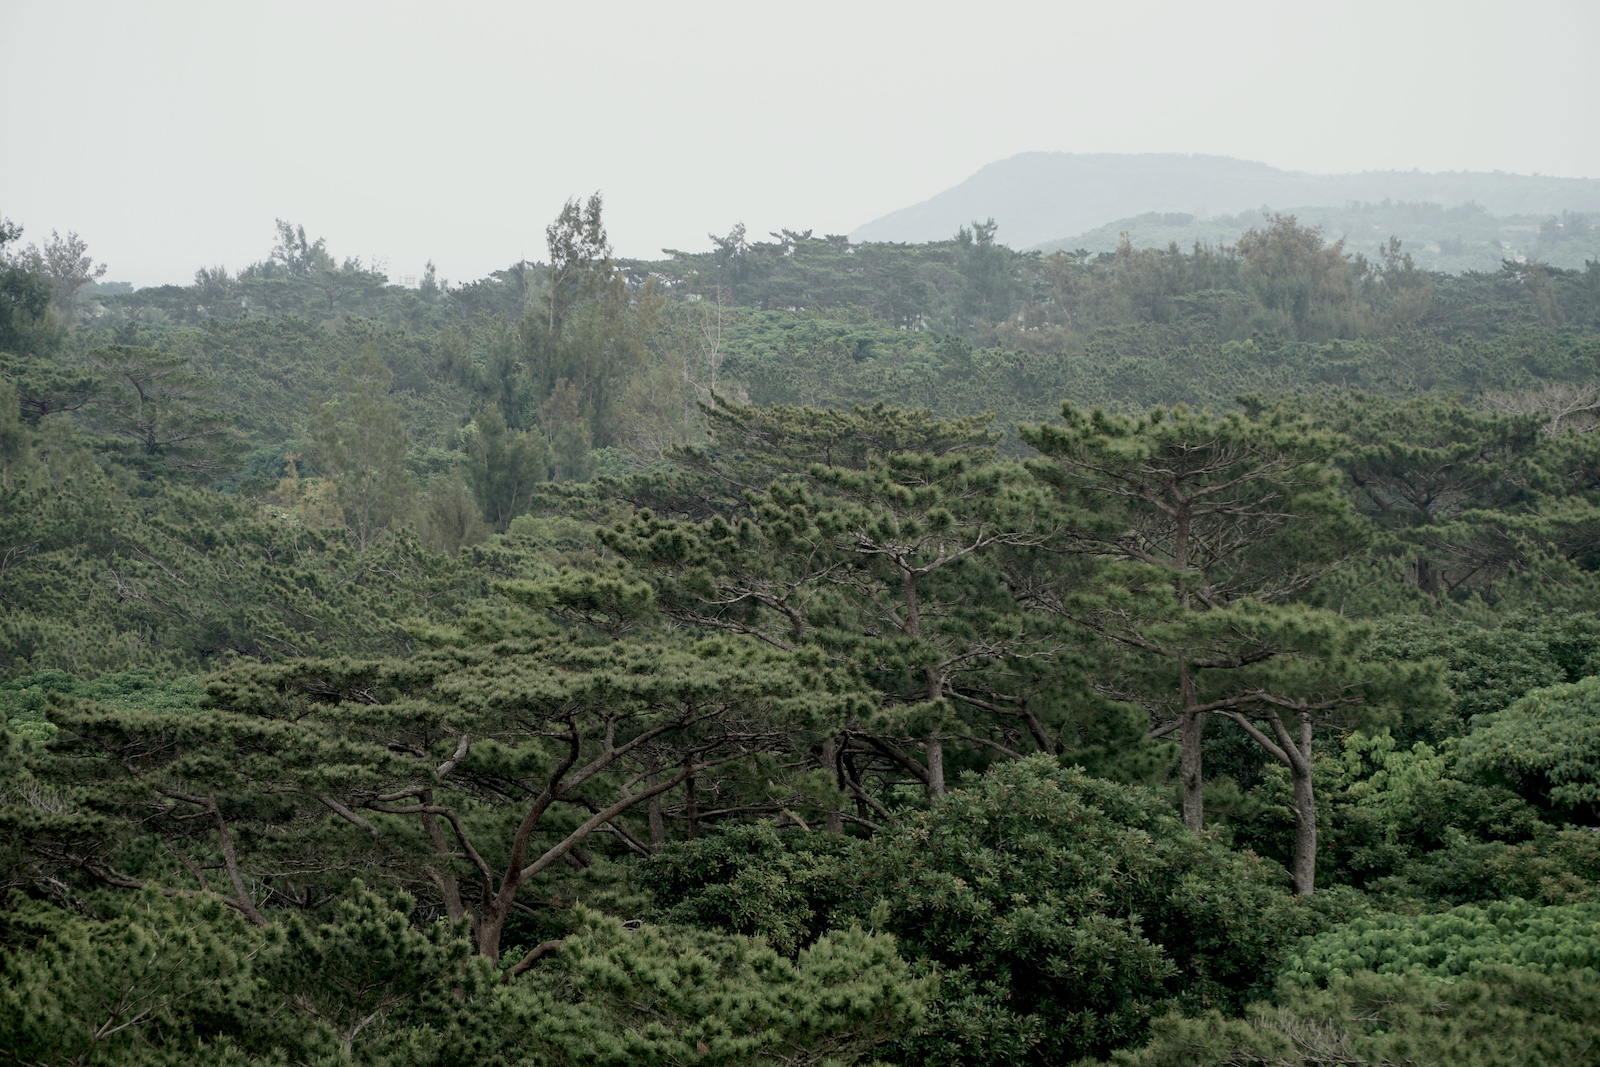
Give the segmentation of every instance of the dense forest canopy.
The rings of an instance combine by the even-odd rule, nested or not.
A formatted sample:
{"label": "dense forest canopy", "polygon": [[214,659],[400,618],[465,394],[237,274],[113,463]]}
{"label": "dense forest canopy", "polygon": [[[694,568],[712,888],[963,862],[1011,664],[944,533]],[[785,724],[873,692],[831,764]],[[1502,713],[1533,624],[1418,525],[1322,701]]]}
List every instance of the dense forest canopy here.
{"label": "dense forest canopy", "polygon": [[1456,275],[1423,269],[1397,238],[1365,256],[1290,215],[1264,217],[1226,242],[1023,254],[998,242],[992,219],[930,244],[861,243],[808,231],[726,235],[650,262],[614,256],[599,196],[569,202],[549,226],[547,253],[475,281],[402,284],[281,220],[267,258],[238,270],[201,268],[191,286],[115,286],[75,232],[36,244],[0,219],[0,1063],[23,1064],[1235,1064],[1600,1062],[1600,342],[1600,259],[1569,268],[1529,260]]}

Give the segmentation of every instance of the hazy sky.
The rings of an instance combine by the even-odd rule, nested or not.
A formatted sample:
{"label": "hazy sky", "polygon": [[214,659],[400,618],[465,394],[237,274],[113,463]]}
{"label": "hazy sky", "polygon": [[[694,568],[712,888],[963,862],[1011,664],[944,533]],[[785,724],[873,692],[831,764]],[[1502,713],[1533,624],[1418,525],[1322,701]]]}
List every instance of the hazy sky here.
{"label": "hazy sky", "polygon": [[201,264],[237,268],[269,254],[276,216],[302,224],[337,256],[382,257],[391,275],[417,274],[431,257],[444,277],[464,281],[543,250],[543,229],[567,197],[602,190],[611,238],[621,254],[647,256],[664,247],[707,248],[706,235],[744,221],[754,235],[783,226],[840,233],[955,184],[986,163],[1024,151],[1207,152],[1319,172],[1422,168],[1600,176],[1600,3],[1595,0],[1211,0],[1002,0],[957,4],[810,1],[804,4],[698,2],[234,2],[230,0],[0,0],[0,213],[26,226],[25,242],[76,229],[119,281],[186,283]]}

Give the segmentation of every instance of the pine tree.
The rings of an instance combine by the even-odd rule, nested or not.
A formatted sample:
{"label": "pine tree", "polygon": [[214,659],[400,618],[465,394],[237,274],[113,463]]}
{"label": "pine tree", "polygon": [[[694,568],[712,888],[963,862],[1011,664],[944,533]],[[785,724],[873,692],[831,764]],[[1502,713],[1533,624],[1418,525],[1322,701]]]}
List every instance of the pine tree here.
{"label": "pine tree", "polygon": [[42,934],[31,951],[6,952],[0,989],[0,1056],[18,1065],[129,1065],[155,1067],[215,1056],[219,1062],[245,1064],[247,1057],[207,1044],[231,1030],[237,1037],[239,1006],[251,996],[249,958],[261,950],[266,938],[233,920],[213,898],[170,899],[152,890],[113,903],[102,922],[34,906],[27,916]]}
{"label": "pine tree", "polygon": [[242,449],[230,418],[207,405],[215,389],[210,380],[188,369],[189,359],[131,345],[117,345],[95,351],[94,358],[107,384],[108,397],[86,412],[90,422],[125,440],[124,461],[146,477],[165,475],[209,482],[225,471]]}
{"label": "pine tree", "polygon": [[508,428],[499,407],[491,405],[478,413],[474,420],[469,445],[471,462],[467,471],[485,518],[497,531],[503,532],[515,517],[530,510],[534,502],[534,487],[548,480],[551,463],[550,449],[543,436],[535,431],[519,431]]}
{"label": "pine tree", "polygon": [[[349,875],[395,881],[457,919],[469,919],[476,951],[494,961],[508,948],[506,929],[541,878],[586,855],[592,835],[608,833],[645,851],[624,816],[693,778],[790,745],[792,737],[861,713],[865,701],[846,675],[817,661],[723,638],[686,647],[554,633],[546,623],[532,636],[475,644],[465,637],[430,636],[455,643],[402,660],[335,659],[239,666],[213,680],[206,711],[180,716],[65,702],[51,714],[60,729],[53,768],[92,789],[94,809],[121,826],[90,850],[52,847],[41,833],[38,862],[101,885],[138,888],[151,876],[125,868],[140,853],[118,853],[143,834],[163,839],[162,877],[217,892],[242,916],[260,924],[270,901],[290,901]],[[303,874],[264,875],[310,852],[322,858]],[[539,958],[530,951],[513,975]]]}
{"label": "pine tree", "polygon": [[934,983],[916,975],[896,953],[893,937],[852,929],[830,932],[791,959],[780,956],[762,941],[631,923],[631,929],[592,913],[580,913],[584,924],[539,972],[540,982],[513,985],[501,996],[499,1025],[510,1045],[534,1062],[587,1063],[617,1067],[664,1067],[689,1062],[719,1065],[859,1064],[897,1037],[921,1015]]}
{"label": "pine tree", "polygon": [[[720,399],[707,410],[716,433],[710,446],[684,455],[718,494],[706,508],[722,512],[698,523],[659,518],[645,511],[601,536],[654,584],[662,611],[681,622],[750,634],[780,649],[816,648],[864,673],[881,695],[883,709],[877,725],[856,724],[848,738],[826,744],[817,758],[840,787],[882,818],[887,812],[850,771],[850,747],[872,762],[886,761],[937,797],[945,791],[943,729],[982,745],[951,710],[958,707],[982,720],[981,732],[1017,733],[1025,723],[1034,738],[1052,744],[1021,696],[982,679],[984,670],[1050,646],[998,586],[990,557],[1003,548],[1038,545],[1049,539],[1043,527],[1060,519],[1018,468],[994,463],[985,419],[937,420],[925,412],[745,408]],[[909,738],[926,753],[920,760],[902,748]],[[1011,746],[988,739],[991,748],[1015,755]]]}
{"label": "pine tree", "polygon": [[[404,1056],[423,1034],[437,1042],[491,984],[494,973],[481,958],[475,960],[465,924],[439,920],[413,927],[411,919],[415,901],[403,895],[390,901],[369,890],[358,879],[335,904],[330,922],[313,923],[303,913],[289,912],[253,968],[269,997],[279,1000],[288,1012],[263,1012],[258,1025],[271,1044],[298,1052],[302,1063],[331,1053],[342,1062],[386,1062],[386,1056]],[[416,1060],[433,1060],[425,1047]]]}
{"label": "pine tree", "polygon": [[[1280,413],[1211,418],[1180,407],[1135,418],[1081,412],[1063,404],[1063,426],[1022,427],[1023,438],[1048,457],[1031,465],[1033,472],[1067,501],[1097,501],[1115,506],[1113,525],[1068,531],[1060,550],[1103,560],[1102,590],[1056,589],[1047,575],[1026,594],[1035,604],[1074,620],[1136,655],[1153,661],[1157,717],[1151,736],[1180,732],[1184,820],[1194,831],[1203,828],[1202,734],[1209,714],[1219,713],[1237,722],[1273,758],[1289,768],[1295,784],[1296,835],[1295,883],[1303,894],[1313,891],[1316,850],[1312,747],[1314,728],[1325,716],[1393,699],[1427,700],[1427,668],[1359,663],[1364,630],[1331,612],[1294,603],[1316,580],[1365,546],[1365,531],[1334,484],[1330,466],[1338,441]],[[1027,588],[1030,576],[1018,575],[1018,587]]]}
{"label": "pine tree", "polygon": [[325,401],[314,410],[310,427],[320,465],[338,486],[339,500],[345,511],[347,525],[361,549],[373,545],[383,532],[405,516],[416,487],[404,465],[410,439],[397,404],[388,396],[393,375],[384,364],[375,342],[365,344],[357,361],[341,373],[340,399]]}

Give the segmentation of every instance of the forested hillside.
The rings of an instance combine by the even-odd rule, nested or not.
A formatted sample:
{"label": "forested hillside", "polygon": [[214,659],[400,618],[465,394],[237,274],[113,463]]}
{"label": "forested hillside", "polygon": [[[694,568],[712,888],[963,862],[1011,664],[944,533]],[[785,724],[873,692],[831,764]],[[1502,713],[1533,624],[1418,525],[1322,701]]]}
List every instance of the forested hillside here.
{"label": "forested hillside", "polygon": [[1398,238],[1363,256],[1290,216],[1270,216],[1226,244],[1019,254],[984,220],[927,245],[735,231],[654,262],[614,257],[598,197],[569,203],[549,227],[546,255],[473,282],[402,286],[284,221],[260,263],[153,290],[112,285],[76,233],[43,242],[0,219],[0,1064],[513,1065],[1594,1064],[1600,1016],[1600,260],[1572,270],[1529,261],[1461,275],[1421,269]]}

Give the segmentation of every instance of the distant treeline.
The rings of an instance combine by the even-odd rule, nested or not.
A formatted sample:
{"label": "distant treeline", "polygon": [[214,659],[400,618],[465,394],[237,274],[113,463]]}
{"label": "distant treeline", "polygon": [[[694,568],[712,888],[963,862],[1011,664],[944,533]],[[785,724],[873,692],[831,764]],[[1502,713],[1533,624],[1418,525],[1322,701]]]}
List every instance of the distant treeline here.
{"label": "distant treeline", "polygon": [[[993,223],[974,223],[949,240],[919,245],[851,243],[846,238],[785,230],[766,240],[751,240],[741,225],[703,252],[670,251],[666,260],[616,260],[634,288],[652,282],[662,294],[763,310],[822,311],[853,309],[894,328],[939,331],[978,343],[1037,349],[1059,345],[1062,332],[1144,322],[1188,321],[1228,340],[1265,335],[1317,340],[1383,335],[1401,328],[1476,330],[1530,323],[1591,329],[1600,292],[1589,254],[1565,268],[1551,265],[1540,251],[1570,260],[1598,229],[1586,216],[1571,214],[1528,226],[1540,236],[1531,258],[1497,255],[1459,276],[1420,268],[1415,243],[1394,237],[1438,216],[1477,242],[1489,220],[1479,209],[1402,205],[1353,205],[1342,212],[1210,220],[1222,229],[1197,233],[1191,216],[1140,216],[1126,241],[1113,235],[1093,248],[1019,252],[995,243]],[[336,262],[319,241],[284,223],[273,255],[232,275],[223,267],[199,270],[194,285],[130,289],[81,277],[67,308],[78,320],[110,326],[132,319],[148,327],[290,316],[317,322],[361,317],[415,332],[487,316],[517,317],[544,298],[548,264],[522,262],[472,282],[452,286],[438,280],[431,265],[416,288],[400,287],[354,258]],[[1355,230],[1374,238],[1346,243],[1326,236]]]}

